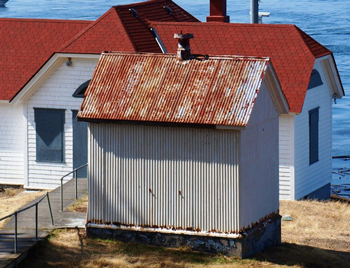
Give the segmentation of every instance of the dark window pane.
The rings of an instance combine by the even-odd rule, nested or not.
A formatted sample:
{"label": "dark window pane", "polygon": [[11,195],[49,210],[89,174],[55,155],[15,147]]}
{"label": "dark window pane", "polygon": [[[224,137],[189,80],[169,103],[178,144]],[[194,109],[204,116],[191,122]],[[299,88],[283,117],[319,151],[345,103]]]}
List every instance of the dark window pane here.
{"label": "dark window pane", "polygon": [[312,72],[309,83],[308,88],[309,89],[319,86],[323,84],[321,77],[319,73],[316,69],[313,69]]}
{"label": "dark window pane", "polygon": [[80,85],[77,89],[73,94],[72,96],[78,98],[83,98],[84,96],[84,94],[91,80],[89,80]]}
{"label": "dark window pane", "polygon": [[318,161],[319,159],[319,147],[318,149],[319,141],[319,108],[315,108],[317,109],[310,110],[309,113],[309,156],[310,164],[312,164]]}
{"label": "dark window pane", "polygon": [[65,112],[64,110],[48,109],[35,109],[36,136],[36,160],[40,162],[63,162],[64,160],[63,148],[64,128],[64,120]]}

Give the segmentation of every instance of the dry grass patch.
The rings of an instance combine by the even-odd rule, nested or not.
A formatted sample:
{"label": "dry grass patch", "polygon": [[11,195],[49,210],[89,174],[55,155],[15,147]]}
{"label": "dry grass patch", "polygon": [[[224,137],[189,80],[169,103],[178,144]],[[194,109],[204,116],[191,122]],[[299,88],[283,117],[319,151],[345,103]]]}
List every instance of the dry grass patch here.
{"label": "dry grass patch", "polygon": [[282,245],[265,251],[245,260],[230,258],[220,255],[212,255],[203,253],[193,252],[187,248],[174,249],[148,246],[86,237],[85,231],[76,229],[70,230],[57,230],[31,253],[30,257],[19,267],[152,267],[259,267],[349,267],[350,260],[349,229],[350,205],[345,203],[333,202],[299,201],[282,201],[281,206],[281,214],[292,215],[293,221],[282,221]]}
{"label": "dry grass patch", "polygon": [[282,225],[282,241],[286,242],[315,247],[329,250],[333,250],[345,252],[350,252],[350,207],[349,203],[334,201],[321,202],[317,201],[280,201],[280,211],[281,215],[291,215],[293,221],[284,221]]}
{"label": "dry grass patch", "polygon": [[73,212],[81,212],[85,213],[87,212],[88,202],[88,195],[84,195],[84,196],[74,202],[73,204],[66,208],[66,211]]}
{"label": "dry grass patch", "polygon": [[[31,201],[45,194],[45,192],[43,191],[25,191],[21,188],[5,188],[3,189],[5,190],[0,193],[0,218],[1,218],[10,214],[14,212],[22,207]],[[5,221],[0,221],[0,228],[2,228],[6,224],[7,220],[3,220]]]}
{"label": "dry grass patch", "polygon": [[40,245],[31,253],[29,258],[20,264],[20,267],[120,267],[148,267],[152,268],[161,267],[211,267],[215,268],[224,267],[241,267],[243,264],[251,267],[260,267],[262,266],[271,267],[271,264],[263,261],[258,263],[252,260],[241,260],[234,258],[230,258],[223,256],[192,252],[188,249],[176,249],[148,246],[138,244],[124,243],[119,241],[107,240],[86,237],[85,230],[73,229],[68,230],[56,230],[44,243]]}

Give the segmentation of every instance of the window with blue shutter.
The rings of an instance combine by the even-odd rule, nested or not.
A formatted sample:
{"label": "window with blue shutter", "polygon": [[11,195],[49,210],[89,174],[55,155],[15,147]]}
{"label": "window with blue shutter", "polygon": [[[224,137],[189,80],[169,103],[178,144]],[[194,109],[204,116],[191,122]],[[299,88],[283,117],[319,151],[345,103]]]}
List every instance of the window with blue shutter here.
{"label": "window with blue shutter", "polygon": [[309,163],[310,165],[318,161],[319,159],[319,107],[316,108],[309,111]]}
{"label": "window with blue shutter", "polygon": [[47,109],[35,108],[36,139],[36,161],[41,162],[64,162],[64,132],[65,114],[65,110],[55,109]]}

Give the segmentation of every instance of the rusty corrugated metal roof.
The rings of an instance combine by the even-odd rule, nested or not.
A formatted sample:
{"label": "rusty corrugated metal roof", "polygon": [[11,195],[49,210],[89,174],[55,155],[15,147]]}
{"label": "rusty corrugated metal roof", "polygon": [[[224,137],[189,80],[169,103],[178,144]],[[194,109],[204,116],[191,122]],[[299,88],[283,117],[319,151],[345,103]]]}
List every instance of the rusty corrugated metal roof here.
{"label": "rusty corrugated metal roof", "polygon": [[86,93],[82,106],[78,114],[79,118],[87,121],[92,120],[113,120],[181,123],[238,126],[246,126],[248,122],[264,76],[269,60],[268,58],[237,57],[213,57],[197,59],[186,61],[179,61],[175,55],[164,54],[134,53],[103,53],[100,59]]}

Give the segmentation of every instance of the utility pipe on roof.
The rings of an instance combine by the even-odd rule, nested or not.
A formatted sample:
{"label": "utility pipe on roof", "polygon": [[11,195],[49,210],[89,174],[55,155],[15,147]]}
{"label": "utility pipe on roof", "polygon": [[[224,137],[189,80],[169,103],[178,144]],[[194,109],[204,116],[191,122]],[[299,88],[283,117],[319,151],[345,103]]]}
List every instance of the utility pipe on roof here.
{"label": "utility pipe on roof", "polygon": [[253,23],[259,23],[259,14],[258,16],[259,10],[258,12],[259,8],[259,0],[251,0],[251,8],[250,12],[251,18],[250,22]]}

